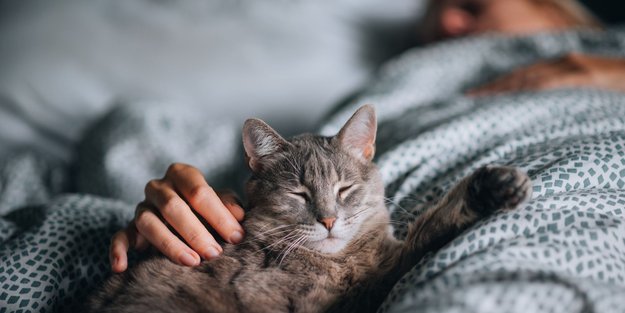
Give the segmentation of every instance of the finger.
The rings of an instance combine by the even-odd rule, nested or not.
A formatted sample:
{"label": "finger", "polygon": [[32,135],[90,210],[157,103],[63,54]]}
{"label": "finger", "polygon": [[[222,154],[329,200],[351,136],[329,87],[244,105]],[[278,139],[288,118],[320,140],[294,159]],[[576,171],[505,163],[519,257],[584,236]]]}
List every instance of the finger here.
{"label": "finger", "polygon": [[182,165],[168,172],[167,178],[171,180],[178,191],[182,193],[187,202],[217,231],[222,238],[231,243],[238,243],[242,240],[244,233],[243,229],[231,212],[222,202],[213,189],[207,183],[200,171],[190,166]]}
{"label": "finger", "polygon": [[562,88],[573,87],[588,85],[589,78],[582,75],[566,75],[564,76],[560,76],[556,77],[543,81],[540,85],[535,88],[538,90],[550,90]]}
{"label": "finger", "polygon": [[527,75],[524,70],[517,70],[517,71],[507,74],[498,78],[493,81],[482,86],[469,91],[467,95],[474,96],[483,96],[496,94],[504,91],[513,89],[515,85],[520,85],[525,76]]}
{"label": "finger", "polygon": [[582,74],[567,63],[556,60],[545,63],[535,67],[533,75],[534,79],[529,80],[523,88],[524,91],[539,91],[553,89],[575,85],[575,83]]}
{"label": "finger", "polygon": [[109,258],[111,266],[112,271],[116,273],[120,273],[126,270],[128,265],[127,260],[127,253],[130,246],[130,241],[127,234],[126,229],[116,232],[112,238],[111,243],[109,249]]}
{"label": "finger", "polygon": [[515,74],[502,77],[494,81],[476,89],[470,90],[467,95],[475,97],[493,95],[515,89],[515,87],[521,85],[522,79],[519,74]]}
{"label": "finger", "polygon": [[148,208],[143,208],[138,210],[135,222],[138,232],[142,234],[154,247],[168,257],[172,261],[185,266],[194,266],[199,265],[200,261],[199,255],[185,244],[169,230],[157,215]]}
{"label": "finger", "polygon": [[563,65],[557,62],[550,61],[546,62],[541,62],[533,65],[518,69],[497,79],[494,81],[485,85],[468,91],[466,95],[473,96],[481,96],[492,95],[502,93],[526,91],[536,89],[536,86],[539,86],[545,77],[550,77],[563,70]]}
{"label": "finger", "polygon": [[237,221],[242,222],[244,218],[245,212],[238,197],[234,192],[228,190],[224,191],[218,192],[218,195],[222,202],[226,207],[230,211]]}
{"label": "finger", "polygon": [[128,235],[129,240],[132,247],[137,250],[143,250],[147,249],[150,245],[150,243],[145,239],[146,238],[139,233],[138,233],[134,220],[133,220],[127,228],[126,232]]}
{"label": "finger", "polygon": [[149,183],[145,191],[147,201],[156,207],[164,218],[182,237],[190,247],[201,255],[205,259],[212,259],[218,256],[222,251],[221,247],[198,218],[196,216],[186,202],[180,198],[171,185],[165,182],[158,180],[154,180]]}
{"label": "finger", "polygon": [[135,249],[141,251],[145,250],[146,249],[150,246],[150,244],[144,236],[137,232],[136,237]]}

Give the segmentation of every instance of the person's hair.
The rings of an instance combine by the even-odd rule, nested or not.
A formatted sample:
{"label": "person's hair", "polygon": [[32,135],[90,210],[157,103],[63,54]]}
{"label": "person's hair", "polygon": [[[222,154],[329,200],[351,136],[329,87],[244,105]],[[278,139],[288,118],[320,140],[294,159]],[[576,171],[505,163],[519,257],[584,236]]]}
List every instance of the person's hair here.
{"label": "person's hair", "polygon": [[567,22],[574,26],[578,26],[596,28],[602,28],[603,25],[599,19],[580,3],[576,0],[531,0],[540,5],[548,6],[558,12],[562,13],[562,18],[566,19]]}

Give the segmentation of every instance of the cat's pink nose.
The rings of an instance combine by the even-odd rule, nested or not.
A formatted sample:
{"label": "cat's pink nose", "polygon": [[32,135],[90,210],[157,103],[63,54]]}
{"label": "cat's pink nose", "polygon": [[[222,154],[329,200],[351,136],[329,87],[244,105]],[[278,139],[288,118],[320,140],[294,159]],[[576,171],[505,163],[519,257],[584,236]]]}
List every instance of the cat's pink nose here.
{"label": "cat's pink nose", "polygon": [[325,217],[327,218],[322,218],[318,220],[318,221],[322,224],[329,230],[331,230],[333,226],[336,219],[335,217]]}

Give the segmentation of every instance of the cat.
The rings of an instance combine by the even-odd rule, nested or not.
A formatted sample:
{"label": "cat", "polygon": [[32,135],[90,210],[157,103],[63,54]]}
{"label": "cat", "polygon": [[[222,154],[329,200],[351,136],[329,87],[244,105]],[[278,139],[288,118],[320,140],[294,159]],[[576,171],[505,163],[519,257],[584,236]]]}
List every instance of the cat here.
{"label": "cat", "polygon": [[242,135],[246,159],[252,175],[245,187],[249,210],[243,223],[248,236],[238,245],[225,245],[223,255],[192,268],[175,264],[161,256],[140,263],[124,273],[113,276],[89,301],[89,311],[97,312],[375,312],[397,280],[427,253],[440,248],[481,219],[499,210],[512,210],[531,196],[531,182],[526,174],[512,167],[494,166],[482,167],[460,181],[435,205],[424,212],[411,224],[405,241],[398,241],[392,235],[389,216],[384,199],[384,188],[381,176],[373,162],[377,123],[374,109],[367,105],[357,110],[335,137],[325,137],[306,134],[286,140],[261,120],[251,119],[245,122]]}

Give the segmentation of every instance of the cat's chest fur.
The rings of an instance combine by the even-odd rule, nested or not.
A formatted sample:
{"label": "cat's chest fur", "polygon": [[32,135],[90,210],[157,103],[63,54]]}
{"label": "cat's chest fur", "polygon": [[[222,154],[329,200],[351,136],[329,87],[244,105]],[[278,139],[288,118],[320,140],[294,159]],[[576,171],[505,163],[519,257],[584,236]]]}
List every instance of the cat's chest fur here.
{"label": "cat's chest fur", "polygon": [[283,260],[281,250],[263,249],[261,245],[247,244],[227,247],[223,257],[203,265],[196,270],[206,273],[214,279],[223,291],[224,286],[228,286],[239,309],[243,309],[248,312],[266,312],[270,310],[274,312],[319,312],[330,306],[350,288],[356,288],[368,281],[374,276],[382,274],[380,270],[381,256],[392,244],[383,226],[369,235],[352,243],[341,253],[333,256],[321,254],[307,249],[300,249],[293,251]]}

